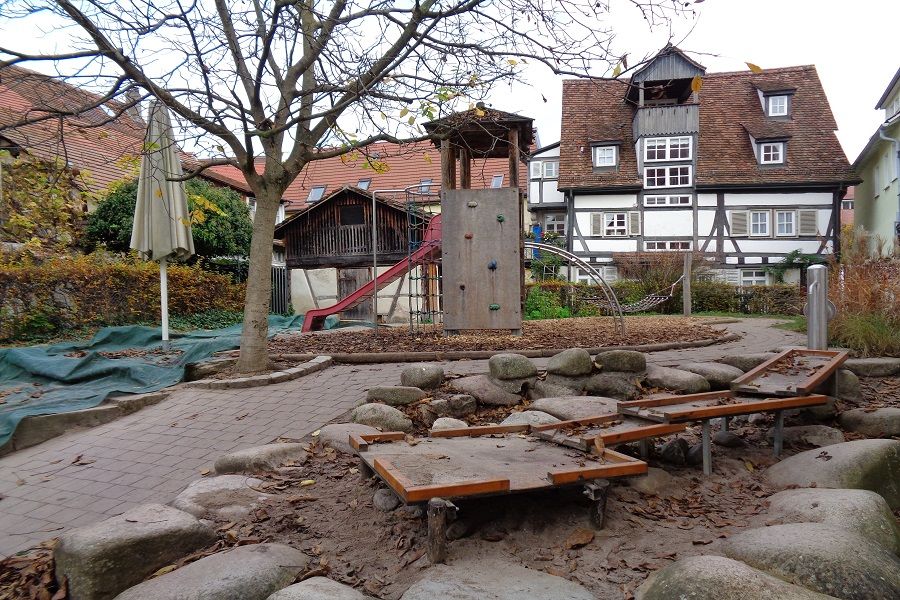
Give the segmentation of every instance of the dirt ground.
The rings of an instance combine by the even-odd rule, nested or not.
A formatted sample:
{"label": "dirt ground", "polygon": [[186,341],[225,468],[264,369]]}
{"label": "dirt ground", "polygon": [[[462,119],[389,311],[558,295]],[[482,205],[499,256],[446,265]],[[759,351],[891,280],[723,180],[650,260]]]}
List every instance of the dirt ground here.
{"label": "dirt ground", "polygon": [[522,336],[502,335],[489,332],[445,337],[439,327],[412,337],[406,327],[379,328],[377,339],[372,331],[330,332],[326,335],[282,334],[274,337],[269,344],[270,353],[346,353],[424,351],[492,350],[588,348],[609,346],[692,341],[715,338],[725,335],[724,331],[705,324],[703,319],[665,316],[667,317],[629,317],[626,321],[626,334],[623,338],[616,333],[613,320],[607,316],[533,321],[524,321]]}

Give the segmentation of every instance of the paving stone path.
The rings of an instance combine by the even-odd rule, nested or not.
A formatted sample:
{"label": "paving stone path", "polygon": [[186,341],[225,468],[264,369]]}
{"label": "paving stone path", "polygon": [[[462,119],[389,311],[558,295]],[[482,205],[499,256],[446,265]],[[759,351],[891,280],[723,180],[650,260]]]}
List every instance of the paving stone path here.
{"label": "paving stone path", "polygon": [[[0,555],[16,552],[59,534],[63,530],[99,521],[145,502],[166,503],[225,452],[271,442],[279,437],[300,438],[349,411],[371,386],[398,385],[402,363],[371,365],[339,365],[297,380],[258,388],[216,391],[189,389],[177,390],[162,402],[102,426],[76,431],[0,458]],[[725,327],[744,336],[743,340],[702,348],[651,353],[649,361],[662,365],[711,360],[727,353],[759,352],[783,345],[804,343],[805,336],[770,327],[775,321],[768,319],[747,319]],[[448,372],[461,373],[487,372],[487,361],[460,361],[446,364]],[[543,367],[548,359],[537,359],[536,363]]]}

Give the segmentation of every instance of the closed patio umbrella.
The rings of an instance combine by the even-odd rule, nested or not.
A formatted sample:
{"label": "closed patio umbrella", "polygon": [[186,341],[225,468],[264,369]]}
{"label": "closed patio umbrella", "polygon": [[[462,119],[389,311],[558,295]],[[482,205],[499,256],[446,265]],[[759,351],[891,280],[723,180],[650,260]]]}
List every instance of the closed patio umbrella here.
{"label": "closed patio umbrella", "polygon": [[162,331],[163,344],[167,348],[169,338],[168,323],[167,264],[168,260],[184,260],[195,253],[190,224],[190,217],[183,181],[170,180],[181,177],[183,173],[174,142],[171,122],[168,110],[161,102],[152,101],[148,117],[148,128],[139,177],[132,235],[130,245],[146,260],[158,261],[160,265]]}

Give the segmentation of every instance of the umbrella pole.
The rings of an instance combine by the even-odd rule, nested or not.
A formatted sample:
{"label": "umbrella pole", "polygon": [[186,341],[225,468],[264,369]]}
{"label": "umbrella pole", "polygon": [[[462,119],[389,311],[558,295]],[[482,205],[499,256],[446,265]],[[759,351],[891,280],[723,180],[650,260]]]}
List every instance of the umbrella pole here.
{"label": "umbrella pole", "polygon": [[168,350],[170,346],[169,341],[168,297],[167,259],[163,258],[160,262],[160,280],[161,302],[162,343],[164,350]]}

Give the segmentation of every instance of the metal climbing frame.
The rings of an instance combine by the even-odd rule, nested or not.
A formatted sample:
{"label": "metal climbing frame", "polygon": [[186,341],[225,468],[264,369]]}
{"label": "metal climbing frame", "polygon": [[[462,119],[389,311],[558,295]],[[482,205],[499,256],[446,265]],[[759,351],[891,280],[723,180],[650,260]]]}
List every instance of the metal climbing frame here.
{"label": "metal climbing frame", "polygon": [[596,268],[576,255],[560,247],[526,240],[524,244],[525,248],[555,255],[565,259],[579,268],[583,269],[601,290],[606,298],[608,309],[616,324],[617,333],[621,336],[625,336],[625,323],[622,308],[613,290]]}
{"label": "metal climbing frame", "polygon": [[430,222],[438,213],[431,208],[440,204],[440,193],[430,190],[417,185],[406,189],[406,206],[408,218],[408,272],[409,330],[411,334],[419,333],[433,326],[443,324],[441,253],[437,252],[430,254],[428,260],[423,262],[415,259],[416,252],[426,240],[426,234]]}

